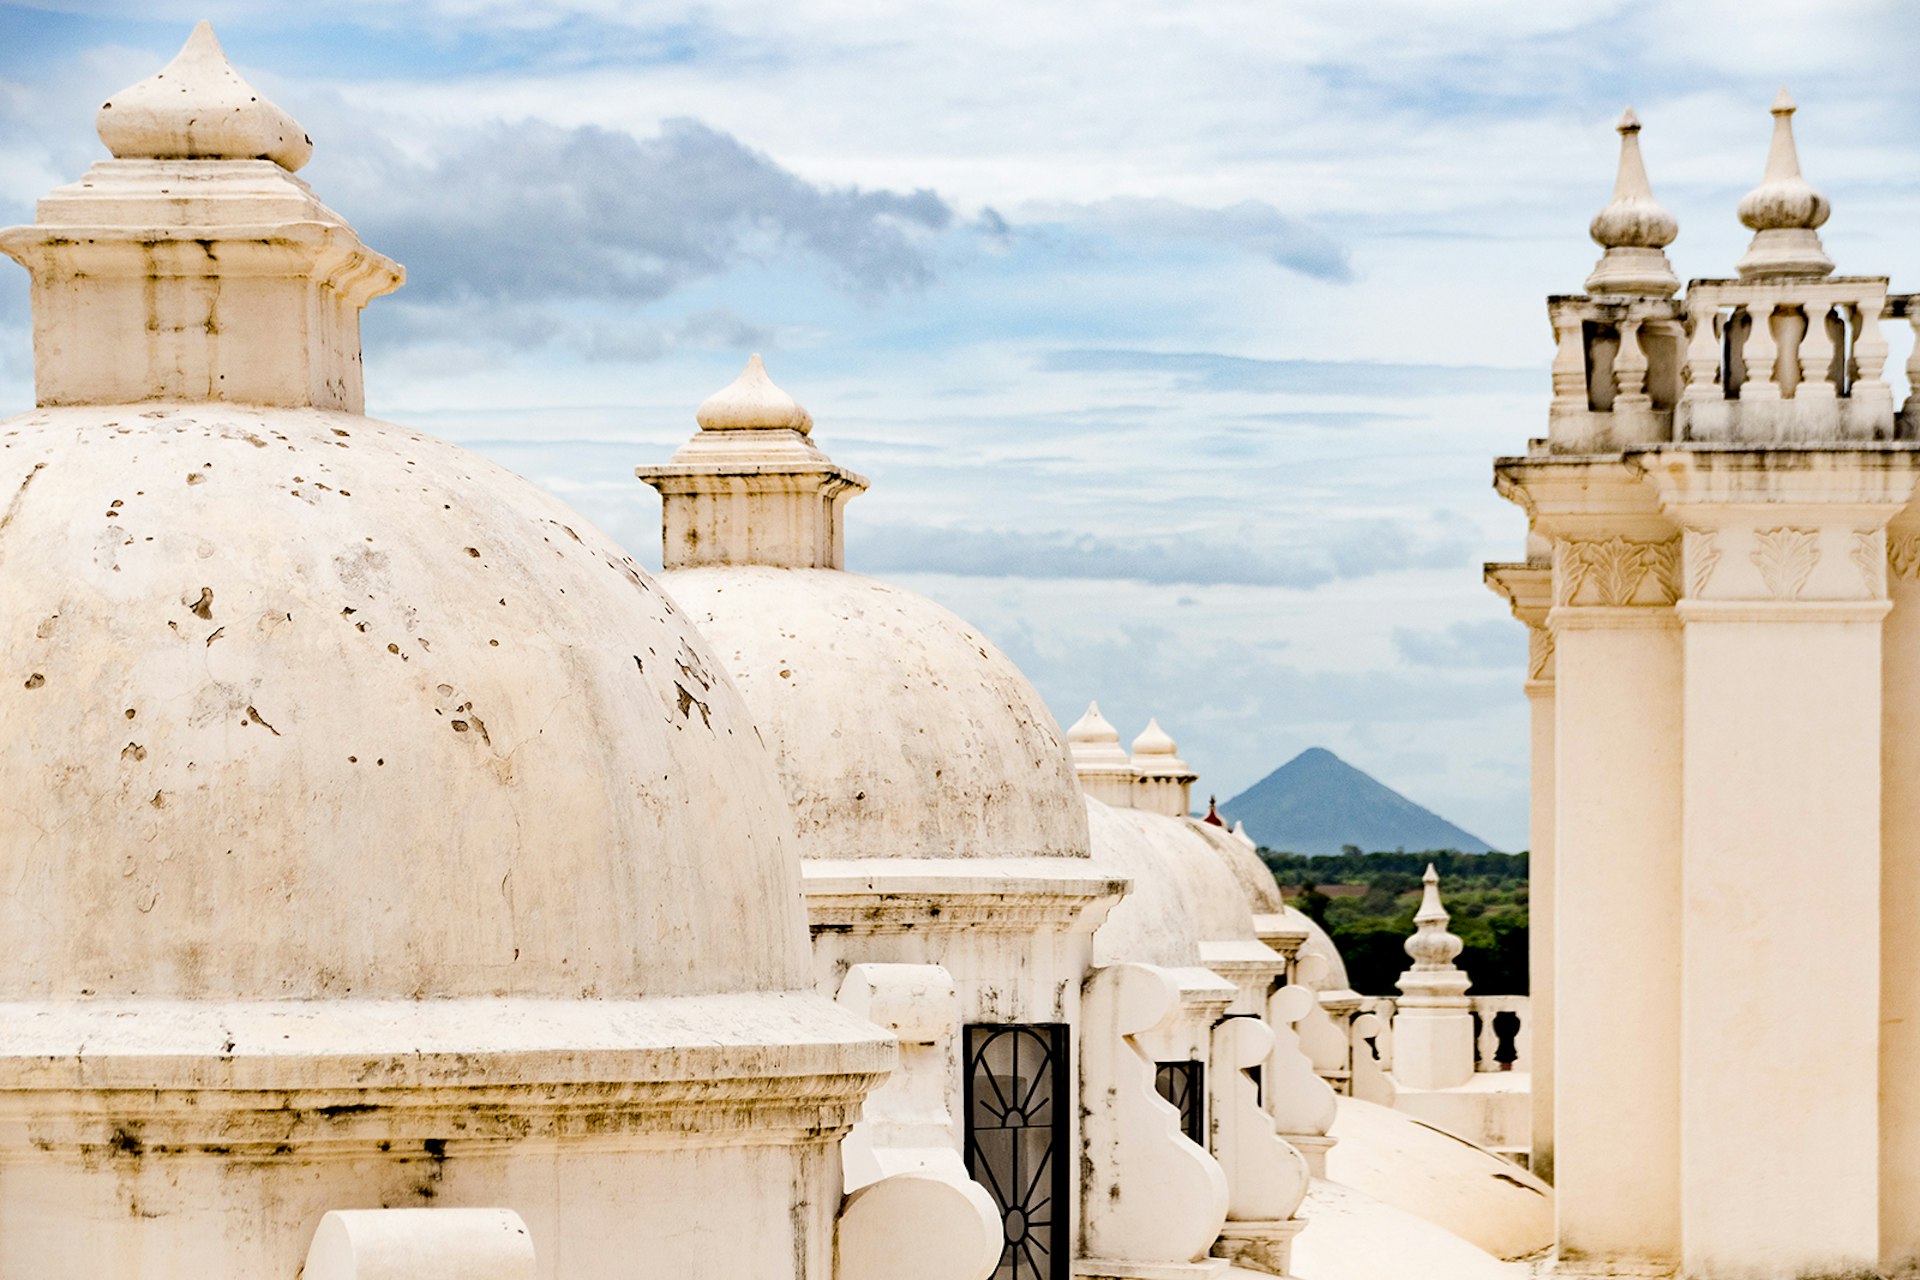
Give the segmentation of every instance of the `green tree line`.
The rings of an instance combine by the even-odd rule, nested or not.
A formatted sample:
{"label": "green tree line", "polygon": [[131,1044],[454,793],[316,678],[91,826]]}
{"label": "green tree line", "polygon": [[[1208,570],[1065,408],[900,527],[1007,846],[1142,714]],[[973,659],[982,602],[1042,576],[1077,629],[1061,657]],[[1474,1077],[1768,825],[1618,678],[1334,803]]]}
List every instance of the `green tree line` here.
{"label": "green tree line", "polygon": [[1528,995],[1528,854],[1465,854],[1454,851],[1365,853],[1349,845],[1340,856],[1311,856],[1260,850],[1291,904],[1323,926],[1340,950],[1353,988],[1365,995],[1395,995],[1397,979],[1410,963],[1403,944],[1413,932],[1425,867],[1431,862],[1439,873],[1442,901],[1451,916],[1449,927],[1465,944],[1457,963],[1470,975],[1473,993],[1485,995]]}

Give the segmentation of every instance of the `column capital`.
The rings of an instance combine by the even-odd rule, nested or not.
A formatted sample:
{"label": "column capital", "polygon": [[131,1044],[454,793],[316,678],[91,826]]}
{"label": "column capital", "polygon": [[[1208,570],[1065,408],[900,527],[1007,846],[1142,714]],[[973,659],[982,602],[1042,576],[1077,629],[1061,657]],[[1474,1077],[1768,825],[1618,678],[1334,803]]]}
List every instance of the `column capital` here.
{"label": "column capital", "polygon": [[1515,563],[1488,563],[1484,569],[1484,582],[1507,601],[1514,617],[1527,626],[1529,649],[1526,689],[1529,694],[1551,690],[1555,676],[1553,635],[1546,622],[1552,606],[1552,567],[1550,562],[1529,562]]}

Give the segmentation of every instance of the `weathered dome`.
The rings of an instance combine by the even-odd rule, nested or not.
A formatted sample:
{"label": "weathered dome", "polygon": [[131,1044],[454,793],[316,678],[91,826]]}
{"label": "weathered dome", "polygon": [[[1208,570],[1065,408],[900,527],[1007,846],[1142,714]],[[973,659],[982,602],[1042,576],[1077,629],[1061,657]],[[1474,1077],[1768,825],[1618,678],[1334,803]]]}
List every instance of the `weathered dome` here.
{"label": "weathered dome", "polygon": [[662,995],[796,989],[808,985],[798,879],[778,784],[748,712],[703,638],[611,541],[524,480],[442,441],[347,413],[213,403],[46,407],[0,423],[0,648],[8,668],[0,676],[0,932],[11,941],[0,999],[141,996],[252,998]]}
{"label": "weathered dome", "polygon": [[1095,963],[1108,964],[1130,961],[1174,966],[1203,964],[1200,943],[1252,942],[1256,932],[1248,903],[1227,866],[1216,856],[1204,826],[1193,819],[1115,806],[1088,797],[1086,801],[1094,857],[1134,881],[1131,893],[1111,910],[1095,935]]}
{"label": "weathered dome", "polygon": [[1087,821],[1064,737],[1036,691],[1014,664],[979,633],[939,605],[904,589],[832,568],[783,568],[748,564],[675,569],[661,581],[705,636],[742,693],[775,756],[793,812],[801,853],[814,858],[1008,858],[1085,855],[1088,846]]}

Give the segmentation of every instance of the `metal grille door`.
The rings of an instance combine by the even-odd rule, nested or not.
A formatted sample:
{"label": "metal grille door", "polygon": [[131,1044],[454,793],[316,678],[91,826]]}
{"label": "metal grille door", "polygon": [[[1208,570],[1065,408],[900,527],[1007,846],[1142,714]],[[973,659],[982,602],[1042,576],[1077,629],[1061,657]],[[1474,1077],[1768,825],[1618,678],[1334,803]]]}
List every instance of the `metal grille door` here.
{"label": "metal grille door", "polygon": [[1066,1026],[1055,1024],[1036,1025],[971,1025],[966,1028],[965,1112],[967,1169],[972,1177],[986,1187],[1002,1214],[1005,1244],[992,1280],[1067,1280],[1071,1270],[1071,1160],[1067,1151],[1071,1098]]}

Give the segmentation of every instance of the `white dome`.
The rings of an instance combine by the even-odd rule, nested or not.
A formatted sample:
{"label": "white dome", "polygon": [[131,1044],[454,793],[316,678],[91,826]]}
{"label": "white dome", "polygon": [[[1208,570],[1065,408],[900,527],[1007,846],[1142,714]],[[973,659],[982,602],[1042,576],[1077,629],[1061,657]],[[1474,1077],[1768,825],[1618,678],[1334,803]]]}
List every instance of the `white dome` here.
{"label": "white dome", "polygon": [[1093,853],[1098,862],[1132,878],[1133,890],[1114,907],[1095,934],[1095,964],[1132,962],[1179,966],[1202,965],[1201,943],[1244,942],[1256,947],[1253,917],[1231,874],[1213,852],[1203,823],[1137,809],[1114,807],[1089,797],[1086,801]]}
{"label": "white dome", "polygon": [[448,444],[395,426],[326,410],[151,403],[42,409],[0,423],[0,578],[7,602],[0,697],[0,860],[9,870],[0,926],[11,947],[0,998],[136,995],[216,999],[498,995],[613,998],[808,987],[798,878],[777,783],[749,714],[704,640],[610,540],[520,478]]}
{"label": "white dome", "polygon": [[1258,915],[1277,914],[1285,909],[1284,899],[1274,875],[1255,850],[1244,843],[1230,830],[1198,822],[1198,834],[1225,866],[1244,895],[1251,912]]}
{"label": "white dome", "polygon": [[704,634],[743,695],[775,757],[793,812],[801,853],[814,859],[1083,857],[1088,847],[1087,821],[1064,736],[1026,677],[984,637],[945,609],[905,589],[835,569],[727,565],[672,570],[660,580]]}

